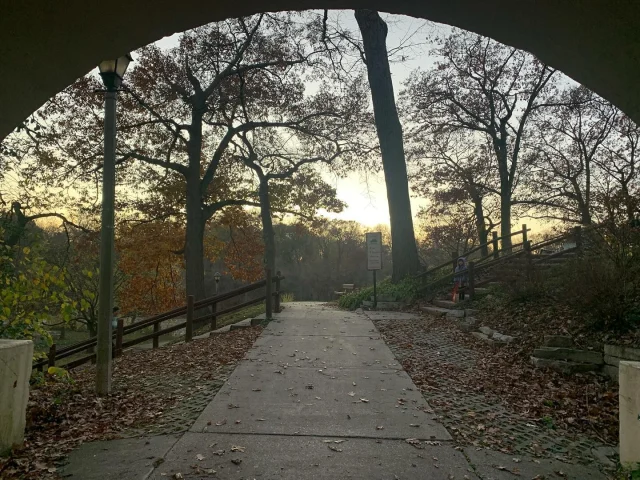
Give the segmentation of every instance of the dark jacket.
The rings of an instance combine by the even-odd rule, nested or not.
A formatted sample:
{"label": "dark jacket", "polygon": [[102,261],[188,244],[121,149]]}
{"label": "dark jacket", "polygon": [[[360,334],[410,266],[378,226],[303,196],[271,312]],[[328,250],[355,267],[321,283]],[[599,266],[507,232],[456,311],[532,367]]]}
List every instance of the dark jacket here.
{"label": "dark jacket", "polygon": [[468,282],[468,275],[466,258],[460,257],[458,260],[458,264],[461,259],[463,261],[463,265],[457,265],[454,271],[455,271],[456,275],[454,277],[454,282],[459,284],[464,285]]}

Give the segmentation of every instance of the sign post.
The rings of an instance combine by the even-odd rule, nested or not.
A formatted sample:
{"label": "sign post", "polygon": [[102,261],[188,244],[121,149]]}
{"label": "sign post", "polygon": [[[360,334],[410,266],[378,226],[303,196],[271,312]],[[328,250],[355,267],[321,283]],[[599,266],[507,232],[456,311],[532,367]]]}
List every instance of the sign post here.
{"label": "sign post", "polygon": [[382,236],[381,232],[370,232],[366,233],[367,255],[367,269],[373,272],[373,287],[374,291],[373,308],[377,309],[377,294],[376,275],[376,271],[382,269]]}

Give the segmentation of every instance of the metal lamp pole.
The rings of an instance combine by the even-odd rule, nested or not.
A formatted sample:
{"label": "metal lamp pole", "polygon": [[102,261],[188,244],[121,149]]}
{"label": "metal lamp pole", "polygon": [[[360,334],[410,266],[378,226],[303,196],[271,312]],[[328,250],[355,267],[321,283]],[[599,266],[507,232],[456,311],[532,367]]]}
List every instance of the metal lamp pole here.
{"label": "metal lamp pole", "polygon": [[112,356],[113,276],[114,250],[114,224],[115,182],[116,110],[117,92],[125,72],[132,58],[128,54],[115,60],[108,60],[101,63],[99,68],[105,87],[104,161],[103,168],[103,180],[101,226],[100,261],[99,292],[97,338],[96,393],[100,395],[108,395],[111,390]]}
{"label": "metal lamp pole", "polygon": [[219,292],[219,283],[221,276],[222,275],[218,272],[217,271],[214,275],[215,285],[215,294],[217,295]]}

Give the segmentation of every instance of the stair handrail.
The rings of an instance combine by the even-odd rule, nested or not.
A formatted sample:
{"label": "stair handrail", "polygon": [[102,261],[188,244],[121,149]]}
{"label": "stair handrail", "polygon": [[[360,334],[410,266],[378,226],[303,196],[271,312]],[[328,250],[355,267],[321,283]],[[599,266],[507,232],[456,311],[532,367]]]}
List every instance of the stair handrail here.
{"label": "stair handrail", "polygon": [[[526,227],[516,231],[508,235],[501,236],[494,238],[490,241],[475,247],[456,256],[459,257],[467,257],[480,250],[484,247],[488,247],[498,241],[518,235],[522,235],[532,230]],[[427,270],[416,275],[415,278],[421,278],[445,267],[452,265],[453,259],[450,259],[443,263]],[[500,248],[497,252],[503,252],[506,250],[522,245],[524,242],[505,248]],[[490,255],[488,255],[482,259],[490,258]]]}

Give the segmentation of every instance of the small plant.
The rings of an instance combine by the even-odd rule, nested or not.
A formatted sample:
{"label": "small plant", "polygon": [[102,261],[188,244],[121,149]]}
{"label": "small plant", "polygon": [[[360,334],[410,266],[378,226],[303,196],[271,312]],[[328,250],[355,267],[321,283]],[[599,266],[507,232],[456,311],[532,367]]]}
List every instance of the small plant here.
{"label": "small plant", "polygon": [[281,296],[281,303],[290,303],[294,301],[294,297],[293,293],[282,293]]}
{"label": "small plant", "polygon": [[549,415],[545,415],[541,420],[544,425],[548,428],[550,429],[554,429],[555,427],[555,425],[553,419]]}
{"label": "small plant", "polygon": [[73,383],[73,379],[71,377],[69,373],[66,369],[59,367],[52,366],[48,368],[47,372],[48,376],[56,380],[68,383]]}

